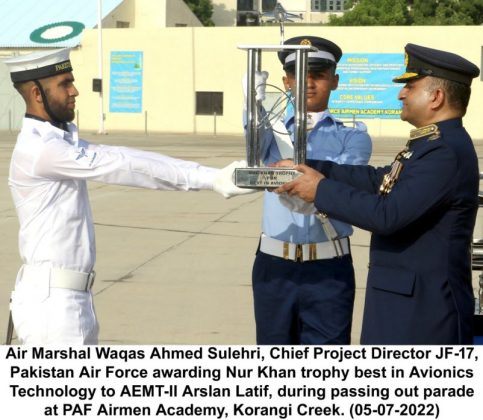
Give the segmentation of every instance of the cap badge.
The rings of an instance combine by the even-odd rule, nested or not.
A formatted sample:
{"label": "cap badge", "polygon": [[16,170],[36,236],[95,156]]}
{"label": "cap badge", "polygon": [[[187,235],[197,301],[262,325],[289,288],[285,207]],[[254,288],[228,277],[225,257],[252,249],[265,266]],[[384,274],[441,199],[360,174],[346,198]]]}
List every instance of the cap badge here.
{"label": "cap badge", "polygon": [[312,45],[312,42],[308,39],[303,39],[300,43],[300,45]]}

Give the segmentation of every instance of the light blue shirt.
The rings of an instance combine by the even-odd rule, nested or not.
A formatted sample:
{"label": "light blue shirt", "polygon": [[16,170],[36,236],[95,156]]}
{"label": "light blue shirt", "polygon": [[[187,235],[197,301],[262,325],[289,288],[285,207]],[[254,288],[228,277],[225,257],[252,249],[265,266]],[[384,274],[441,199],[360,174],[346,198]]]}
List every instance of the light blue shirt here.
{"label": "light blue shirt", "polygon": [[[343,164],[364,165],[368,163],[372,150],[372,144],[364,123],[357,123],[355,128],[346,127],[342,122],[334,118],[327,110],[309,133],[307,140],[307,159],[328,160]],[[305,215],[293,212],[281,204],[277,194],[265,191],[262,225],[262,230],[266,235],[276,239],[294,243],[312,243],[323,242],[328,240],[320,221],[313,215]],[[278,149],[276,141],[271,130],[266,130],[263,135],[262,146],[262,159],[265,165],[281,160],[281,155]],[[330,219],[340,238],[351,235],[353,230],[351,225]],[[284,122],[293,142],[294,119],[292,114]]]}

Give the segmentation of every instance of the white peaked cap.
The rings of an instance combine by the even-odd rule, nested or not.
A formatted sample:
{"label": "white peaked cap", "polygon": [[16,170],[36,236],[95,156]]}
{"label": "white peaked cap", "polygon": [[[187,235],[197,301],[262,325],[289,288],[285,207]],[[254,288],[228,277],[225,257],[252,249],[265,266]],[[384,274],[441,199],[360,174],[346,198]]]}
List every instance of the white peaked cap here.
{"label": "white peaked cap", "polygon": [[53,76],[72,71],[72,67],[69,56],[72,49],[68,48],[51,50],[33,53],[3,60],[9,69],[12,82],[23,82],[31,80],[35,80]]}

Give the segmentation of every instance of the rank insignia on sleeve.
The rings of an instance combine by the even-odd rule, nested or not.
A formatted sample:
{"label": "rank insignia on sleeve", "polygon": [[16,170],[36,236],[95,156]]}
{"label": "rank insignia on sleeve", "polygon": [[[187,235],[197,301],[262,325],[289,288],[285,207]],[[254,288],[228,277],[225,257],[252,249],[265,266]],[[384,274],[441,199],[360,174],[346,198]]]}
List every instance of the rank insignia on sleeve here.
{"label": "rank insignia on sleeve", "polygon": [[381,195],[385,195],[389,193],[397,181],[401,171],[402,171],[403,165],[400,161],[396,160],[392,164],[390,172],[384,175],[383,181],[380,187],[379,192]]}
{"label": "rank insignia on sleeve", "polygon": [[389,194],[397,181],[404,166],[402,162],[403,159],[407,160],[412,156],[413,152],[406,145],[406,148],[400,152],[399,152],[391,166],[390,172],[384,175],[382,183],[379,189],[379,194],[384,195]]}

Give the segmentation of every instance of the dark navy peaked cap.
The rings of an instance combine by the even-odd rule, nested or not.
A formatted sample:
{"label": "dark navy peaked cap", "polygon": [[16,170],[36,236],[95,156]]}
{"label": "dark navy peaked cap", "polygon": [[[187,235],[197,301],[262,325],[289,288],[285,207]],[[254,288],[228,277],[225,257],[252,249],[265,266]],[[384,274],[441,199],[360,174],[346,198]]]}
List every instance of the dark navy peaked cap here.
{"label": "dark navy peaked cap", "polygon": [[480,73],[479,68],[471,62],[460,56],[453,53],[421,46],[409,43],[405,48],[405,55],[406,73],[394,78],[392,82],[403,83],[410,80],[426,76],[431,76],[445,79],[461,83],[470,86],[473,78],[477,77]]}
{"label": "dark navy peaked cap", "polygon": [[[308,54],[308,71],[322,71],[330,67],[335,67],[342,55],[342,50],[335,43],[323,38],[312,36],[299,36],[285,40],[284,45],[310,45],[318,49],[318,51],[310,51]],[[295,67],[296,53],[292,50],[281,51],[278,54],[279,59],[283,65],[284,71],[293,71]]]}

